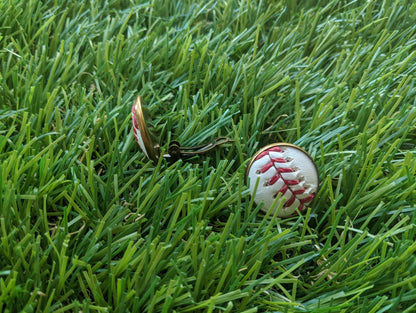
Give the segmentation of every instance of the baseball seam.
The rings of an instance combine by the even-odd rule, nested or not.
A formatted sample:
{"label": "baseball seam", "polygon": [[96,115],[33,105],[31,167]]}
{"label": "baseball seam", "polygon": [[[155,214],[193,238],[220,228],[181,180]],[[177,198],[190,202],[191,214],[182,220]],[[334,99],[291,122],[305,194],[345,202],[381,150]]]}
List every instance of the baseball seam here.
{"label": "baseball seam", "polygon": [[[299,211],[303,210],[305,204],[311,202],[314,198],[314,194],[309,195],[303,198],[299,198],[299,195],[305,194],[306,190],[302,185],[300,189],[294,189],[294,187],[300,185],[299,179],[287,180],[280,174],[287,173],[294,173],[295,171],[289,166],[288,161],[284,158],[277,158],[270,156],[270,152],[274,152],[283,153],[280,147],[273,147],[259,154],[256,158],[257,161],[262,158],[267,156],[271,161],[267,163],[260,169],[260,173],[264,173],[273,167],[277,173],[268,181],[268,185],[274,185],[280,178],[284,182],[284,186],[273,196],[276,197],[280,193],[283,195],[289,190],[292,195],[285,203],[285,207],[291,206],[296,199],[299,201]],[[284,164],[288,167],[276,167],[275,163]]]}

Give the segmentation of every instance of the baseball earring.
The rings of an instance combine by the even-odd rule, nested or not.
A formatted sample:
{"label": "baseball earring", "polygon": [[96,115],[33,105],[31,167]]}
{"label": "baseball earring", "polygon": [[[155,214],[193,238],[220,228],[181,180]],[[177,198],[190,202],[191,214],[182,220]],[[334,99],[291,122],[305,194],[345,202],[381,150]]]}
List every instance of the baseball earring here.
{"label": "baseball earring", "polygon": [[[297,210],[301,211],[311,203],[317,192],[319,184],[319,174],[313,159],[302,149],[292,144],[284,143],[276,143],[260,149],[252,158],[247,168],[246,177],[249,181],[250,193],[257,205],[262,205],[261,209],[266,212],[271,211],[272,215],[279,208],[278,217],[291,217]],[[132,114],[133,130],[137,143],[148,158],[155,162],[161,157],[169,160],[184,159],[208,152],[225,143],[233,142],[233,140],[226,137],[220,137],[211,142],[193,147],[181,147],[177,141],[172,141],[169,145],[167,154],[162,155],[158,138],[153,129],[147,110],[142,104],[142,98],[138,95],[132,107]]]}
{"label": "baseball earring", "polygon": [[169,145],[168,150],[168,154],[161,155],[159,140],[149,122],[150,117],[147,110],[143,105],[141,96],[138,96],[135,101],[132,107],[132,115],[133,131],[138,144],[148,159],[149,158],[156,163],[161,156],[164,158],[170,160],[184,159],[206,153],[225,143],[233,142],[232,139],[225,137],[217,137],[214,141],[196,146],[192,147],[181,147],[178,141],[172,141]]}
{"label": "baseball earring", "polygon": [[319,184],[319,175],[316,165],[311,157],[302,149],[292,144],[284,143],[277,143],[265,147],[258,151],[252,158],[247,168],[246,175],[246,179],[249,179],[249,185],[250,193],[257,205],[262,205],[261,209],[266,212],[271,211],[271,215],[279,208],[278,217],[289,217],[295,214],[297,210],[301,211],[312,202],[317,192]]}

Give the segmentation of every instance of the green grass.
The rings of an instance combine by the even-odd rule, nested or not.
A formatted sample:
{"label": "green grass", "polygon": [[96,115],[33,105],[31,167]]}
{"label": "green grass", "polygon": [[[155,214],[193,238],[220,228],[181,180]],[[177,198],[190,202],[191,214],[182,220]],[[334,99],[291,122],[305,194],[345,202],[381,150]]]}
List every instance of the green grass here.
{"label": "green grass", "polygon": [[[412,312],[416,311],[416,191],[416,87],[416,5],[411,1],[236,1],[129,1],[1,0],[0,5],[0,312]],[[286,219],[261,214],[250,198],[244,177],[247,161],[262,145],[282,141],[297,144],[312,154],[320,170],[321,188],[311,208],[302,216]],[[223,136],[232,137],[236,142],[191,162],[153,163],[147,160],[135,142],[131,126],[131,106],[138,93],[142,95],[161,134],[163,149],[174,138],[187,146]]]}

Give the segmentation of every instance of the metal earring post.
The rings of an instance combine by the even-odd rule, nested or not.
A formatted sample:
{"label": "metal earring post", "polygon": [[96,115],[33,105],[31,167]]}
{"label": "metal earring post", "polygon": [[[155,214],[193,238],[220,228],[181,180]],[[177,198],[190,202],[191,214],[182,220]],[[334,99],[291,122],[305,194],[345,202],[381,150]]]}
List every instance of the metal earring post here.
{"label": "metal earring post", "polygon": [[[141,96],[138,96],[135,101],[132,107],[132,115],[133,131],[137,142],[140,147],[148,158],[155,162],[157,162],[160,156],[160,144],[154,141],[156,137],[150,132],[146,122],[145,114],[143,112],[142,100]],[[181,147],[179,141],[173,141],[169,144],[168,153],[161,156],[168,160],[186,159],[195,156],[207,153],[226,143],[234,142],[235,141],[227,137],[217,137],[214,141],[192,147]]]}
{"label": "metal earring post", "polygon": [[214,141],[204,144],[192,147],[181,147],[179,142],[175,141],[171,142],[168,149],[168,154],[163,155],[163,157],[168,159],[171,158],[175,159],[182,158],[182,159],[203,154],[207,153],[215,149],[219,146],[228,143],[235,141],[227,137],[217,137]]}

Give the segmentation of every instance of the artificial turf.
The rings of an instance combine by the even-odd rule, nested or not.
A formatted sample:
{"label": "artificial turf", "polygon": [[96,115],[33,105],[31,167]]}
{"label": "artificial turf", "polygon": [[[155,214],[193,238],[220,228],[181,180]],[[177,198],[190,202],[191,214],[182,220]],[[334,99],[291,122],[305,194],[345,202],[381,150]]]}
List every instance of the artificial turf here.
{"label": "artificial turf", "polygon": [[[250,1],[171,1],[167,0],[129,1],[1,0],[0,7],[0,312],[416,312],[416,178],[416,106],[415,71],[416,51],[416,4],[411,1]],[[263,146],[275,142],[289,142],[304,148],[315,159],[320,173],[320,189],[310,208],[301,215],[284,220],[261,212],[250,197],[244,173],[251,156]],[[187,146],[227,136],[235,140],[212,153],[186,161],[168,162],[162,159],[156,164],[147,159],[134,140],[131,123],[131,106],[139,93],[151,113],[164,151],[173,139]]]}

